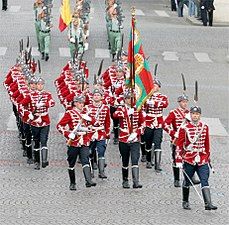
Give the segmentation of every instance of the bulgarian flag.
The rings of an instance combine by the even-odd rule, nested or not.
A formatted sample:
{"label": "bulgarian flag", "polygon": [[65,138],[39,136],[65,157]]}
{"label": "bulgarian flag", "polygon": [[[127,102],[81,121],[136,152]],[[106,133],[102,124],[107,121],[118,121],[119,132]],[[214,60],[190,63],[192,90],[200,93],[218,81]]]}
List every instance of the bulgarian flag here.
{"label": "bulgarian flag", "polygon": [[136,107],[138,111],[139,111],[146,101],[153,93],[153,89],[154,85],[153,78],[150,71],[149,67],[148,62],[145,57],[139,31],[137,30],[136,26],[136,22],[134,16],[132,16],[132,22],[131,26],[130,39],[128,49],[128,63],[130,71],[130,77],[126,79],[126,84],[132,88],[133,89],[134,87],[136,94]]}
{"label": "bulgarian flag", "polygon": [[71,16],[70,0],[62,0],[61,7],[61,9],[59,21],[59,29],[61,32],[65,30],[66,28],[70,24],[72,15]]}

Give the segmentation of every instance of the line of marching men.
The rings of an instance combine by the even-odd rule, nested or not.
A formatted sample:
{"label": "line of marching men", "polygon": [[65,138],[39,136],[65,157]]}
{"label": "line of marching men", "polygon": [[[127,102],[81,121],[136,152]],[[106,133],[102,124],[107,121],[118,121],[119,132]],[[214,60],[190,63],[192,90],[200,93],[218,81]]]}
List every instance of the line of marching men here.
{"label": "line of marching men", "polygon": [[[79,155],[87,187],[91,187],[97,184],[92,180],[93,176],[94,164],[98,162],[98,178],[107,179],[105,171],[106,163],[106,149],[111,135],[111,119],[113,122],[114,140],[113,144],[118,146],[122,162],[122,186],[126,189],[130,189],[129,178],[129,162],[131,161],[133,188],[142,188],[139,179],[139,170],[140,148],[142,152],[141,160],[146,162],[146,168],[151,169],[153,164],[156,172],[161,173],[162,142],[163,128],[171,137],[173,158],[174,186],[180,187],[180,177],[179,172],[181,168],[186,174],[182,188],[183,192],[183,209],[190,209],[189,200],[189,189],[195,182],[192,178],[196,171],[200,179],[206,210],[218,209],[211,203],[210,190],[208,185],[210,152],[208,126],[200,121],[201,109],[197,106],[191,107],[189,115],[188,104],[188,98],[184,94],[178,97],[178,107],[170,112],[164,121],[162,112],[168,105],[168,97],[160,92],[161,82],[155,77],[154,82],[154,93],[146,102],[141,111],[137,111],[135,106],[131,108],[131,99],[135,93],[129,90],[125,84],[125,78],[129,72],[127,66],[127,53],[122,51],[121,58],[102,73],[102,60],[99,69],[98,74],[94,76],[94,88],[90,91],[88,79],[89,72],[86,63],[79,54],[63,68],[62,73],[55,81],[58,97],[65,110],[65,114],[57,125],[58,131],[66,138],[68,169],[70,184],[70,190],[76,190],[75,164]],[[44,90],[44,80],[40,77],[36,77],[35,73],[37,65],[33,60],[27,58],[27,50],[22,50],[15,66],[11,68],[4,81],[4,85],[9,94],[16,117],[23,149],[27,156],[27,163],[35,163],[35,169],[48,166],[48,149],[47,145],[50,123],[48,111],[55,104],[50,93]],[[32,152],[32,138],[35,143]],[[98,159],[94,156],[98,155]]]}

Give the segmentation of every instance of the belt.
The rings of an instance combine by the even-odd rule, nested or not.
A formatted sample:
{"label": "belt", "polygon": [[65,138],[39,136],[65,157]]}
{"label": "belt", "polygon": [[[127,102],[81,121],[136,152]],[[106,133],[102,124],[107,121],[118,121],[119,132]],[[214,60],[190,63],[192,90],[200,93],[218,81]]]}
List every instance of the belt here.
{"label": "belt", "polygon": [[50,31],[51,30],[47,31],[40,31],[43,33],[49,33]]}
{"label": "belt", "polygon": [[111,31],[109,32],[119,33],[120,31],[109,30]]}

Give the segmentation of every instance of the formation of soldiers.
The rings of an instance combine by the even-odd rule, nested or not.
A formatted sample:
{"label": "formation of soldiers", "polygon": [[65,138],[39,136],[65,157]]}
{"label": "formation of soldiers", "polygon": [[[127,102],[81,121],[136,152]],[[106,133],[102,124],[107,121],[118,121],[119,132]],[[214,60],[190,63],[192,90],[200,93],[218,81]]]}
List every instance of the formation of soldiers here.
{"label": "formation of soldiers", "polygon": [[[162,150],[161,146],[163,135],[163,129],[170,135],[171,139],[174,177],[174,187],[180,187],[180,171],[184,172],[184,181],[182,186],[183,200],[183,208],[189,210],[189,190],[191,185],[201,183],[202,191],[206,210],[216,210],[216,206],[212,205],[208,181],[210,156],[208,125],[200,121],[201,113],[201,108],[195,105],[188,111],[188,98],[184,92],[177,100],[179,107],[171,111],[164,121],[163,116],[163,111],[169,104],[168,97],[160,92],[162,84],[154,72],[154,88],[152,96],[147,100],[139,112],[133,103],[135,98],[135,92],[126,86],[125,81],[129,74],[127,55],[125,51],[118,50],[119,56],[107,69],[103,71],[103,59],[99,66],[98,72],[93,78],[93,89],[89,85],[89,70],[87,66],[87,62],[83,60],[83,52],[78,46],[74,51],[72,58],[64,67],[60,75],[54,82],[59,100],[65,109],[65,113],[56,126],[57,130],[66,138],[68,169],[70,183],[69,190],[76,190],[75,166],[78,157],[82,166],[86,187],[96,186],[94,180],[94,171],[98,168],[98,178],[103,179],[108,178],[105,172],[106,164],[106,151],[113,129],[113,144],[118,146],[122,162],[122,188],[130,189],[129,178],[129,165],[131,159],[132,188],[142,188],[139,176],[139,160],[141,154],[141,161],[146,163],[146,169],[152,169],[153,165],[156,173],[161,173]],[[20,41],[20,53],[16,64],[11,68],[4,81],[4,85],[9,94],[16,118],[23,150],[23,155],[28,157],[27,164],[35,163],[35,170],[48,167],[48,149],[47,145],[50,123],[48,111],[55,103],[50,93],[44,90],[44,79],[35,73],[37,69],[41,73],[40,63],[36,63],[31,56],[31,49],[27,43],[27,49],[23,49],[23,41]],[[201,181],[194,181],[193,176],[196,171]],[[114,1],[108,1],[108,4],[118,4]],[[79,1],[82,5],[85,1]],[[187,89],[184,84],[184,91]],[[197,94],[195,100],[198,99]]]}

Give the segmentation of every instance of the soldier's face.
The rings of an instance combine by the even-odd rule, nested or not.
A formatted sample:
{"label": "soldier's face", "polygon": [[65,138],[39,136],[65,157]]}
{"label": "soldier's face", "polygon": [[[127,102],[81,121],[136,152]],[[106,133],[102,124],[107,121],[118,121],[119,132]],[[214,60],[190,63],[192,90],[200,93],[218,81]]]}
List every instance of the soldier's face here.
{"label": "soldier's face", "polygon": [[188,101],[187,100],[183,100],[179,102],[179,106],[183,109],[187,109],[188,105]]}
{"label": "soldier's face", "polygon": [[96,102],[100,102],[102,98],[102,95],[98,93],[95,93],[93,96],[93,100]]}
{"label": "soldier's face", "polygon": [[44,84],[42,83],[37,83],[37,90],[39,91],[43,90],[44,86]]}
{"label": "soldier's face", "polygon": [[125,102],[129,107],[131,104],[131,98],[127,97],[129,98],[125,98]]}
{"label": "soldier's face", "polygon": [[30,89],[32,90],[36,90],[37,86],[37,84],[35,83],[30,83]]}
{"label": "soldier's face", "polygon": [[74,104],[77,109],[82,110],[84,106],[84,102],[75,102]]}
{"label": "soldier's face", "polygon": [[194,113],[190,113],[191,119],[193,122],[198,122],[200,120],[201,114],[197,112],[192,112]]}
{"label": "soldier's face", "polygon": [[120,79],[124,77],[124,75],[123,71],[118,71],[116,76],[117,76],[118,79]]}

